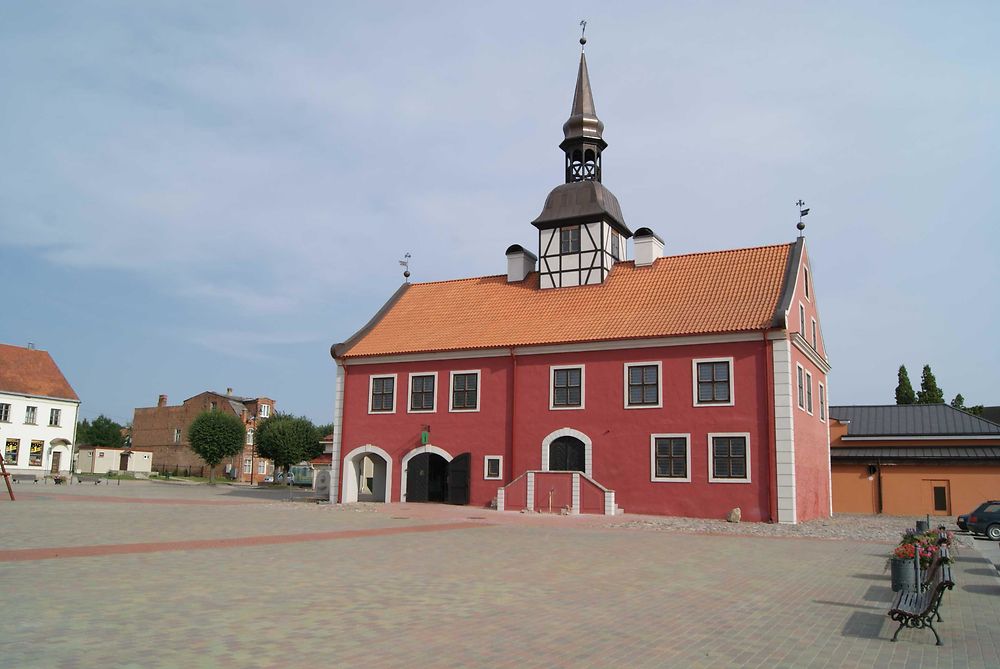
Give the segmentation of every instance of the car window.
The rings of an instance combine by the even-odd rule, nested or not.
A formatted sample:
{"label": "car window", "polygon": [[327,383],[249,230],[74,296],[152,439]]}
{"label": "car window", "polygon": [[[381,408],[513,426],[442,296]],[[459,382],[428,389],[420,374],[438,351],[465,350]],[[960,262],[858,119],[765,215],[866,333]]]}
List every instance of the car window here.
{"label": "car window", "polygon": [[981,511],[984,513],[1000,513],[1000,504],[989,504]]}

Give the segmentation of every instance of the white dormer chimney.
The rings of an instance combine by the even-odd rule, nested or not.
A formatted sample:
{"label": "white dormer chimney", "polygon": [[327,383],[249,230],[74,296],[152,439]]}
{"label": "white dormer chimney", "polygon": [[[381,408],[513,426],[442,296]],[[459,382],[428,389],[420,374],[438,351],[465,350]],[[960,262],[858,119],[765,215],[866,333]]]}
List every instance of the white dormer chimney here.
{"label": "white dormer chimney", "polygon": [[664,241],[648,228],[644,227],[638,229],[633,236],[634,243],[635,266],[647,266],[652,265],[655,260],[663,256]]}
{"label": "white dormer chimney", "polygon": [[516,244],[509,247],[506,252],[507,262],[507,278],[508,282],[519,282],[525,279],[527,275],[535,269],[536,256],[519,245]]}

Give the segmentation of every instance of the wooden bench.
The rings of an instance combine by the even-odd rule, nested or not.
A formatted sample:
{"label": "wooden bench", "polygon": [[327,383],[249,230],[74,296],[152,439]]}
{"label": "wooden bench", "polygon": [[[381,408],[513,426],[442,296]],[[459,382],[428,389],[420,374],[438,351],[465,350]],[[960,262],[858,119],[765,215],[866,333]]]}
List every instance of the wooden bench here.
{"label": "wooden bench", "polygon": [[33,474],[11,474],[11,479],[16,483],[23,481],[30,481],[33,483],[37,483],[38,481],[37,475]]}
{"label": "wooden bench", "polygon": [[928,570],[918,592],[900,592],[896,597],[888,614],[891,619],[900,624],[890,641],[895,642],[899,633],[904,627],[917,628],[930,628],[936,639],[936,645],[941,646],[943,644],[933,624],[935,616],[941,622],[940,608],[944,592],[954,587],[951,570],[946,551],[942,552]]}

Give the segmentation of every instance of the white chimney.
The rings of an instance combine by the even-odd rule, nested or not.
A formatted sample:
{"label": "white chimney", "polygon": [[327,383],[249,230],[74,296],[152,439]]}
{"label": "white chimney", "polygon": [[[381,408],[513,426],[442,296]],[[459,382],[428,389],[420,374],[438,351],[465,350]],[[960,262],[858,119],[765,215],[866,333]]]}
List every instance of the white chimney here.
{"label": "white chimney", "polygon": [[519,282],[525,279],[526,276],[535,269],[536,256],[519,245],[516,244],[509,247],[506,252],[508,282]]}
{"label": "white chimney", "polygon": [[644,227],[638,229],[633,236],[634,245],[635,266],[647,266],[652,265],[655,260],[663,256],[664,241],[648,228]]}

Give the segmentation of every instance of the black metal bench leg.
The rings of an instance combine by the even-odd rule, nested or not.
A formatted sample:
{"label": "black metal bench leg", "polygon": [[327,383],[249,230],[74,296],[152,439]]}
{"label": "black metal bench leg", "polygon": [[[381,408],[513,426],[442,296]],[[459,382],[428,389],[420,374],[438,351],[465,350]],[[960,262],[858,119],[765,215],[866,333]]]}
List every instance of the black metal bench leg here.
{"label": "black metal bench leg", "polygon": [[891,642],[896,642],[899,633],[904,627],[906,622],[902,621],[901,621],[891,640]]}
{"label": "black metal bench leg", "polygon": [[936,645],[943,646],[943,643],[940,638],[937,632],[932,623],[934,617],[930,617],[932,618],[928,621],[928,626],[934,634],[936,639]]}

